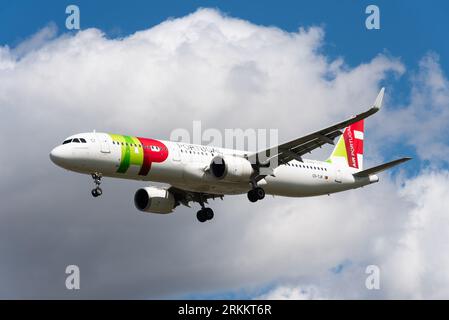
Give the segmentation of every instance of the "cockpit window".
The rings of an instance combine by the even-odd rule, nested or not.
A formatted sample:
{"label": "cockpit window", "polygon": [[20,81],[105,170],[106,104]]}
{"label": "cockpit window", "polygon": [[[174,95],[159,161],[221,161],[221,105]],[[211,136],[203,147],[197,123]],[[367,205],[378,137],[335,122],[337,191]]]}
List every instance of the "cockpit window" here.
{"label": "cockpit window", "polygon": [[87,143],[85,139],[83,138],[76,138],[72,139],[68,139],[66,140],[61,144],[76,143]]}

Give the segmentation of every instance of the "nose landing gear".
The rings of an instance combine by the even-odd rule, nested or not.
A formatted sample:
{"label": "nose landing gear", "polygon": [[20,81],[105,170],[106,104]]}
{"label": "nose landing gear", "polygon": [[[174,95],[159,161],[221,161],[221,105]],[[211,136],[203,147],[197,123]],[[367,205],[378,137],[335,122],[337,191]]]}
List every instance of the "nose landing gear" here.
{"label": "nose landing gear", "polygon": [[92,189],[91,193],[93,197],[97,197],[102,195],[102,189],[100,188],[101,180],[102,176],[101,173],[92,173],[92,177],[96,186],[96,188]]}

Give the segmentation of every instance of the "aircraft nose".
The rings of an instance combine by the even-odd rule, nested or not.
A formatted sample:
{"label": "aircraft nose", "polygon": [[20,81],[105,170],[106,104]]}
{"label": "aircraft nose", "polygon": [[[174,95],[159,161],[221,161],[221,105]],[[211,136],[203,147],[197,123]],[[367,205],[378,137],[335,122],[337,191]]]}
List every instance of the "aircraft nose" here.
{"label": "aircraft nose", "polygon": [[67,149],[63,146],[56,146],[50,153],[50,155],[49,155],[52,162],[59,166],[63,166],[68,159],[69,154]]}

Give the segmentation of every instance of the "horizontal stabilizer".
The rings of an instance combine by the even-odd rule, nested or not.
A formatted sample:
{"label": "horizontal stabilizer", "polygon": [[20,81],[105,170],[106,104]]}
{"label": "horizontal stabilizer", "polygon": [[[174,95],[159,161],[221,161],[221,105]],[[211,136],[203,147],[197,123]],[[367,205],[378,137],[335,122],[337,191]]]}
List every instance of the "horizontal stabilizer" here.
{"label": "horizontal stabilizer", "polygon": [[366,177],[373,174],[383,171],[390,168],[407,161],[411,160],[413,158],[408,157],[404,157],[404,158],[399,159],[376,166],[353,174],[353,176],[358,177]]}

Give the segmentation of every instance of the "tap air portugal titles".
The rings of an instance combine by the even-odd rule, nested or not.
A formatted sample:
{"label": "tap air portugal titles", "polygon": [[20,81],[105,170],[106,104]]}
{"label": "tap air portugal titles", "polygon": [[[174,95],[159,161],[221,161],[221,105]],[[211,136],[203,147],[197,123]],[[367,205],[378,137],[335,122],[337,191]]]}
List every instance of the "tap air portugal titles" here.
{"label": "tap air portugal titles", "polygon": [[[383,87],[370,109],[351,118],[326,128],[266,150],[250,152],[122,135],[95,132],[77,134],[69,137],[51,151],[50,158],[57,165],[68,170],[91,175],[96,186],[92,191],[94,198],[103,194],[100,185],[102,176],[136,180],[150,181],[169,184],[166,188],[150,186],[137,190],[134,196],[134,202],[137,209],[144,212],[164,214],[170,213],[181,204],[187,206],[192,202],[198,202],[202,207],[197,213],[197,219],[202,222],[213,219],[214,213],[207,205],[209,199],[221,198],[225,195],[246,194],[251,203],[263,199],[266,194],[291,197],[303,197],[325,195],[361,187],[379,181],[377,173],[411,159],[406,157],[367,169],[363,169],[364,119],[377,112],[381,108],[384,92]],[[330,157],[325,161],[307,160],[302,156],[325,144],[333,144],[336,137],[339,138]]]}

